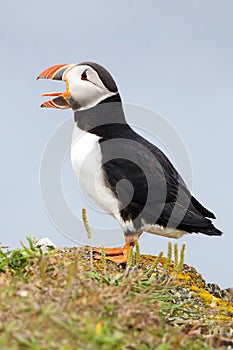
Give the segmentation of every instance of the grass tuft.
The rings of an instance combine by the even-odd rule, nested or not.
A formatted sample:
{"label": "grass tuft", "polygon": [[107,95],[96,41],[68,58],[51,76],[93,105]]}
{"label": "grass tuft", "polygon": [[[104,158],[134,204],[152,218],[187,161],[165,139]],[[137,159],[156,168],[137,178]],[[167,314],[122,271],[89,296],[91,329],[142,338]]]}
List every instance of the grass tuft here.
{"label": "grass tuft", "polygon": [[25,267],[30,264],[30,261],[34,259],[35,261],[39,261],[41,258],[42,253],[41,250],[35,248],[31,238],[27,236],[27,239],[29,243],[29,247],[27,247],[22,241],[21,243],[22,249],[16,249],[10,252],[9,251],[5,252],[1,248],[0,251],[0,272],[5,272],[7,271],[14,275],[23,275],[25,270]]}

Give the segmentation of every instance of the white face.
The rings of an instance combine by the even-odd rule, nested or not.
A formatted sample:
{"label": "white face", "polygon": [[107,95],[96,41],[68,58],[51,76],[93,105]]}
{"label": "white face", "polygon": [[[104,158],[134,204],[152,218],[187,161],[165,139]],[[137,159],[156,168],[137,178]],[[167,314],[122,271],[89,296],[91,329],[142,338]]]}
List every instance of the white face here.
{"label": "white face", "polygon": [[67,83],[69,92],[70,95],[75,102],[77,102],[80,107],[79,110],[87,109],[93,107],[105,99],[118,93],[116,92],[112,92],[107,89],[102,82],[97,73],[94,69],[87,65],[78,65],[64,73],[63,78]]}

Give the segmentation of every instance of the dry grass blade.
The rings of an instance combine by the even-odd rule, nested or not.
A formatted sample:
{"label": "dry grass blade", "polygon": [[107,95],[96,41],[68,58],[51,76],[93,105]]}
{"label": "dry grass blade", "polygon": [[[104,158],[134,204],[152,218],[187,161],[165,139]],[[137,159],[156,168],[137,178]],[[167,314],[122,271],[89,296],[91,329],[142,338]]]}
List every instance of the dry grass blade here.
{"label": "dry grass blade", "polygon": [[138,241],[138,240],[135,241],[136,255],[136,266],[138,266],[140,262],[141,256],[140,251],[140,247]]}
{"label": "dry grass blade", "polygon": [[179,259],[179,255],[178,257],[179,252],[178,251],[178,246],[176,242],[174,245],[174,271],[176,271],[178,265]]}
{"label": "dry grass blade", "polygon": [[91,269],[93,269],[93,256],[92,239],[92,235],[90,227],[87,219],[86,210],[84,207],[82,210],[82,219],[86,230],[87,236],[89,240],[90,250],[90,261]]}
{"label": "dry grass blade", "polygon": [[134,247],[130,246],[127,259],[127,267],[128,265],[131,269],[134,265],[134,257],[133,248]]}
{"label": "dry grass blade", "polygon": [[170,242],[168,242],[167,257],[165,268],[165,269],[169,271],[171,265],[172,257],[172,243]]}
{"label": "dry grass blade", "polygon": [[163,252],[160,252],[157,257],[154,261],[153,263],[148,270],[146,270],[144,274],[145,276],[154,272],[154,271],[157,267],[161,260],[163,256]]}
{"label": "dry grass blade", "polygon": [[101,260],[102,266],[104,270],[104,273],[106,273],[106,256],[104,244],[102,244],[101,249]]}
{"label": "dry grass blade", "polygon": [[180,259],[179,263],[177,267],[177,271],[176,271],[178,274],[182,272],[183,267],[184,263],[184,257],[185,247],[186,247],[185,243],[183,243],[181,248],[180,255]]}

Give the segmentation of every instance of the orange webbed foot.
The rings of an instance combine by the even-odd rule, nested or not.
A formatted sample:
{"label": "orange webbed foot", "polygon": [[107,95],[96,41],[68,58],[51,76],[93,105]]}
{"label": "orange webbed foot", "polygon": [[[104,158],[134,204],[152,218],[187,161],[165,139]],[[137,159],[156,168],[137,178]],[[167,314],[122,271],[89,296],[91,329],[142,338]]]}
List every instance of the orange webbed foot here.
{"label": "orange webbed foot", "polygon": [[[105,255],[105,259],[116,263],[118,264],[122,263],[126,263],[127,261],[129,250],[131,245],[134,245],[132,244],[125,244],[122,249],[121,247],[115,248],[104,248]],[[93,251],[97,253],[94,258],[101,261],[102,257],[100,254],[102,249],[100,248],[93,248]]]}

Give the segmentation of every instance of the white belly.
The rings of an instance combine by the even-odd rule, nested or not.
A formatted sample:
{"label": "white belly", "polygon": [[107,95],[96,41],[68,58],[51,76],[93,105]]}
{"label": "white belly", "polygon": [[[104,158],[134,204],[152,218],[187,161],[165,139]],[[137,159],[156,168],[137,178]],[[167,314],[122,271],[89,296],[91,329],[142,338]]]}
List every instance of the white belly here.
{"label": "white belly", "polygon": [[156,224],[154,225],[144,225],[142,228],[143,231],[154,234],[167,237],[170,238],[179,238],[186,234],[187,234],[187,232],[182,230],[177,229],[167,228]]}
{"label": "white belly", "polygon": [[100,137],[90,133],[81,130],[75,125],[73,133],[71,149],[71,160],[73,168],[77,176],[82,187],[90,197],[106,211],[115,216],[119,212],[117,199],[114,194],[110,188],[106,187],[104,180],[103,172],[101,168],[101,160],[102,160],[100,147],[99,142]]}

